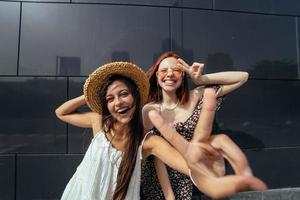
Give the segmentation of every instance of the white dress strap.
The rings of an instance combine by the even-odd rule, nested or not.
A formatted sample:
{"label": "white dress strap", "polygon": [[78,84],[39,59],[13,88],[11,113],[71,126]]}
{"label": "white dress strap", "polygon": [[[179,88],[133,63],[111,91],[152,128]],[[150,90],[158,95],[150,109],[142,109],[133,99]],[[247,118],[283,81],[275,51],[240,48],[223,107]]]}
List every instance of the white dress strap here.
{"label": "white dress strap", "polygon": [[152,133],[151,132],[152,131],[147,132],[142,141],[140,146],[139,147],[139,156],[141,160],[143,159],[142,156],[142,148],[145,141],[148,135]]}

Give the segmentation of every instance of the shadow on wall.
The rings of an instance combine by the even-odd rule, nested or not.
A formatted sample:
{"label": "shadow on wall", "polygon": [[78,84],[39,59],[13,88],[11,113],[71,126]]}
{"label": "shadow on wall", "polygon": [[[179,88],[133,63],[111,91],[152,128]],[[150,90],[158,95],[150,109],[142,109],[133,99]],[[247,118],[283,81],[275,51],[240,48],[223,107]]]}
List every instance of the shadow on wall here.
{"label": "shadow on wall", "polygon": [[155,62],[160,55],[164,52],[169,51],[173,51],[183,58],[186,62],[192,64],[190,63],[194,62],[194,54],[192,49],[185,49],[185,48],[180,46],[176,41],[177,40],[167,38],[162,41],[162,46],[160,51],[156,53],[153,54],[153,63]]}
{"label": "shadow on wall", "polygon": [[205,72],[208,73],[222,71],[233,71],[237,69],[234,69],[234,62],[230,55],[225,53],[223,53],[217,52],[219,53],[212,54],[208,54],[208,56],[205,63]]}
{"label": "shadow on wall", "polygon": [[80,75],[81,71],[81,58],[79,57],[72,57],[60,56],[56,56],[56,72],[55,74],[59,76],[60,75]]}
{"label": "shadow on wall", "polygon": [[113,62],[118,61],[125,61],[129,62],[131,61],[130,58],[129,53],[125,51],[116,51],[112,53],[111,61]]}
{"label": "shadow on wall", "polygon": [[58,103],[61,102],[64,97],[66,91],[66,87],[59,87],[62,85],[66,85],[66,79],[44,78],[31,77],[24,79],[15,79],[6,82],[4,81],[1,82],[1,88],[3,88],[0,94],[5,98],[1,99],[1,103],[6,106],[2,107],[3,112],[0,112],[0,118],[8,118],[12,117],[19,118],[25,118],[29,116],[40,118],[46,117],[52,114]]}
{"label": "shadow on wall", "polygon": [[265,148],[265,145],[261,140],[254,136],[242,131],[240,131],[229,129],[224,129],[226,130],[222,130],[221,133],[224,133],[228,135],[238,146],[246,148],[253,148],[260,149]]}
{"label": "shadow on wall", "polygon": [[284,60],[263,60],[258,62],[251,68],[248,71],[251,75],[255,77],[270,78],[276,77],[285,78],[297,77],[297,64],[292,61],[283,59]]}
{"label": "shadow on wall", "polygon": [[213,134],[220,134],[222,133],[228,135],[239,147],[248,148],[259,148],[257,149],[265,148],[265,144],[259,139],[258,138],[243,131],[230,129],[221,129],[219,125],[217,120],[215,118],[213,126]]}
{"label": "shadow on wall", "polygon": [[[250,73],[250,77],[261,78],[287,78],[285,79],[297,78],[297,64],[293,61],[285,59],[280,60],[263,60],[256,63],[252,66],[249,66],[247,71]],[[208,73],[222,71],[233,71],[241,69],[239,66],[235,67],[234,65],[234,61],[230,55],[222,52],[218,52],[213,54],[208,54],[205,64],[205,72]]]}

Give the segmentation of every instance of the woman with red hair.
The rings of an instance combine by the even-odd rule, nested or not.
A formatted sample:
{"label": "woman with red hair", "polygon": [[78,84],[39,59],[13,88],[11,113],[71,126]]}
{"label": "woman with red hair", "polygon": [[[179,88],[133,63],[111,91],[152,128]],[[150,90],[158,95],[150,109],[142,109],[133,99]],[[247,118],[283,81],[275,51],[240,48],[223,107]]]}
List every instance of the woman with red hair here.
{"label": "woman with red hair", "polygon": [[[214,87],[217,97],[217,110],[220,106],[224,95],[236,89],[245,83],[248,78],[248,73],[238,71],[222,72],[202,75],[204,64],[195,62],[190,67],[176,52],[164,52],[157,60],[154,64],[147,72],[150,84],[150,89],[148,103],[144,106],[143,111],[144,126],[146,130],[150,130],[156,134],[160,135],[159,131],[153,126],[153,123],[147,115],[150,110],[155,110],[159,112],[165,122],[176,129],[188,142],[192,139],[202,106],[202,99],[205,87]],[[158,158],[150,157],[143,163],[142,184],[142,188],[141,192],[145,199],[186,199],[184,200],[192,199],[192,191],[193,185],[191,179],[187,176],[175,170],[165,166]],[[217,162],[218,167],[214,166],[218,176],[224,175],[225,171],[223,158]],[[189,91],[188,83],[189,77],[198,87]],[[222,134],[223,139],[232,142],[227,136]],[[169,175],[169,179],[164,178]],[[235,144],[231,142],[230,146]],[[252,174],[249,168],[249,174]],[[159,181],[163,187],[161,188]]]}

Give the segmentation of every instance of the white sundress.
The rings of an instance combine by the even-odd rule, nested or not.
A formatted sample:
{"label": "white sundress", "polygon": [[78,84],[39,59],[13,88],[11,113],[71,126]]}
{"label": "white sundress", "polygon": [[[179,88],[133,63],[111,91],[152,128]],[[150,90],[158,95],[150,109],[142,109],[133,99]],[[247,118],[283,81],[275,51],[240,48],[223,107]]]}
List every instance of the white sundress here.
{"label": "white sundress", "polygon": [[[111,200],[116,186],[117,176],[123,153],[111,146],[110,142],[107,139],[103,130],[100,130],[93,139],[81,163],[67,185],[63,193],[61,200]],[[125,200],[140,200],[140,183],[141,171],[142,149],[143,143],[147,135],[146,135],[138,149],[138,153],[134,170],[130,182]]]}

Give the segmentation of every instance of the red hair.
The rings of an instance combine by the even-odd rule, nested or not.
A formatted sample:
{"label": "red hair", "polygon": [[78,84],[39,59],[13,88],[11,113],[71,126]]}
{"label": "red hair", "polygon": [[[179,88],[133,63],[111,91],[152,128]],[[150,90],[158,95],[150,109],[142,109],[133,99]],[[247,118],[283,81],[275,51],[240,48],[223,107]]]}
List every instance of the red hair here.
{"label": "red hair", "polygon": [[[172,57],[176,59],[180,58],[180,56],[174,52],[170,51],[167,52],[163,53],[162,53],[155,62],[146,73],[150,83],[150,89],[148,97],[148,102],[157,102],[157,103],[162,101],[162,90],[157,81],[157,78],[156,73],[158,70],[160,64],[163,60],[167,58]],[[178,89],[177,89],[176,93],[181,105],[186,103],[189,99],[189,93],[187,77],[183,74],[182,83]]]}

